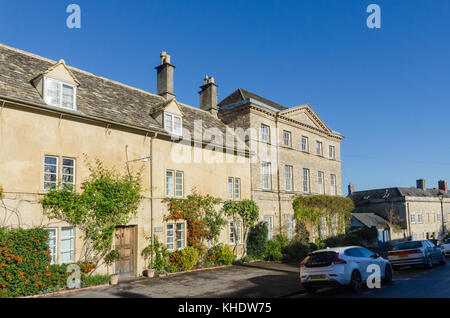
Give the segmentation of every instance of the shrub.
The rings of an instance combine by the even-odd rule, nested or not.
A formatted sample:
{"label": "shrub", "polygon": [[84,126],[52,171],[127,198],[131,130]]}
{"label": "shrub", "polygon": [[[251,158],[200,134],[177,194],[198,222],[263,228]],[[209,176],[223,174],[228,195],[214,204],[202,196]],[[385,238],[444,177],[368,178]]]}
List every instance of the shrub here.
{"label": "shrub", "polygon": [[188,246],[183,249],[180,254],[179,261],[180,266],[185,270],[191,270],[197,263],[199,257],[199,253],[197,249]]}
{"label": "shrub", "polygon": [[266,248],[264,254],[264,259],[268,261],[278,261],[282,260],[283,257],[282,252],[282,244],[280,241],[276,240],[271,240],[267,242]]}
{"label": "shrub", "polygon": [[211,264],[218,265],[229,265],[233,263],[234,257],[233,252],[229,246],[223,244],[219,244],[208,250],[207,258],[209,259],[209,263]]}
{"label": "shrub", "polygon": [[372,228],[366,228],[358,229],[348,232],[348,233],[330,237],[324,240],[325,245],[329,247],[347,246],[350,245],[365,246],[365,247],[378,238],[378,230],[374,227]]}
{"label": "shrub", "polygon": [[313,251],[317,248],[315,244],[309,243],[307,239],[303,238],[304,239],[295,239],[291,241],[282,249],[282,253],[287,255],[286,256],[290,259],[304,259],[307,255],[309,253]]}
{"label": "shrub", "polygon": [[265,251],[268,240],[268,233],[267,224],[264,222],[260,222],[251,228],[248,235],[247,244],[248,257],[252,259],[263,259]]}
{"label": "shrub", "polygon": [[81,278],[81,287],[83,288],[92,286],[101,285],[109,283],[110,275],[82,275]]}

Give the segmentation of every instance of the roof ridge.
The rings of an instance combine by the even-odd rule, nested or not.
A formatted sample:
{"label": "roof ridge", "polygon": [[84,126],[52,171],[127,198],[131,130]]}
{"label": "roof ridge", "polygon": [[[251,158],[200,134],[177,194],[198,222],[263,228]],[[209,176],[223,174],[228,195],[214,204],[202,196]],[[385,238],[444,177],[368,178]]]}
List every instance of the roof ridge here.
{"label": "roof ridge", "polygon": [[[142,89],[137,88],[105,77],[97,75],[94,74],[89,72],[66,64],[66,67],[73,70],[83,73],[87,75],[95,77],[115,84],[147,94],[162,99],[164,98],[156,94],[151,93]],[[41,56],[36,54],[32,53],[19,49],[0,43],[0,47],[3,47],[12,51],[45,61],[51,63],[58,63],[57,61],[47,58]]]}

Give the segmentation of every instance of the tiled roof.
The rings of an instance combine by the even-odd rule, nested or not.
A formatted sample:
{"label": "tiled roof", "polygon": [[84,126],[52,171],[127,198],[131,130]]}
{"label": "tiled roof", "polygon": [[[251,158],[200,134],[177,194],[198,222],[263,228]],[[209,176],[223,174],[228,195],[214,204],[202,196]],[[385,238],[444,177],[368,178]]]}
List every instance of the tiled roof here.
{"label": "tiled roof", "polygon": [[278,110],[283,110],[287,109],[287,108],[274,102],[255,94],[247,91],[243,89],[239,88],[219,103],[219,107],[232,104],[235,103],[248,99],[253,99],[265,104]]}
{"label": "tiled roof", "polygon": [[352,213],[352,217],[359,221],[361,223],[368,227],[384,228],[389,226],[389,222],[375,213]]}
{"label": "tiled roof", "polygon": [[[77,112],[82,114],[150,130],[163,131],[162,127],[151,115],[156,109],[168,104],[163,97],[110,80],[69,66],[68,67],[80,84],[77,90]],[[40,105],[47,106],[31,81],[54,66],[57,62],[0,44],[0,97],[9,98]],[[223,122],[209,113],[198,108],[186,105],[178,102],[184,114],[183,127],[187,129],[193,138],[194,119],[202,119],[204,129],[216,127],[224,133],[227,127]]]}

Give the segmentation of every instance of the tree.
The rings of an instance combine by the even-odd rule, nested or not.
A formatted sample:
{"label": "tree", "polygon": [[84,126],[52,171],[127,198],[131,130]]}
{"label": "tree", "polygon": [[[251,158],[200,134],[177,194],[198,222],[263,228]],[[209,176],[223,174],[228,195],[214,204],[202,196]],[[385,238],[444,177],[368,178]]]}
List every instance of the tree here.
{"label": "tree", "polygon": [[[250,228],[255,225],[258,220],[259,216],[259,209],[256,203],[252,200],[245,200],[241,201],[227,201],[224,203],[223,210],[227,215],[233,218],[233,223],[236,227],[238,220],[242,221],[242,227],[244,235],[243,243],[244,249],[243,253],[243,257],[247,256],[247,242],[248,232]],[[236,230],[235,233],[235,246],[234,251],[237,256],[237,247]]]}
{"label": "tree", "polygon": [[45,195],[41,202],[45,213],[50,219],[57,219],[75,226],[83,232],[84,245],[81,253],[83,260],[88,260],[95,264],[97,269],[99,263],[111,252],[116,227],[127,224],[132,216],[135,215],[142,199],[141,171],[134,176],[128,173],[121,175],[114,170],[105,168],[98,158],[93,166],[87,162],[91,176],[81,184],[82,193],[76,193],[71,186],[52,190]]}
{"label": "tree", "polygon": [[351,212],[354,208],[354,204],[351,199],[337,196],[316,195],[312,196],[298,196],[295,198],[293,203],[294,215],[301,228],[306,229],[306,222],[311,222],[312,228],[320,234],[324,219],[326,221],[328,233],[332,235],[335,229],[338,234],[344,233],[349,221],[351,217]]}

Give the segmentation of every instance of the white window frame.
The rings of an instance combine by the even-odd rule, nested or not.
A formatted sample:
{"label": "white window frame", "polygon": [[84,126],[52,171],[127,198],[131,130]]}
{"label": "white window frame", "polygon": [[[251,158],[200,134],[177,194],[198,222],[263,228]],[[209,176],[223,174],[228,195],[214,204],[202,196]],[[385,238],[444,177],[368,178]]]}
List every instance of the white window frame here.
{"label": "white window frame", "polygon": [[[61,186],[64,187],[64,185],[71,184],[74,188],[75,191],[76,179],[76,159],[67,157],[62,157],[61,164]],[[62,178],[66,175],[70,176],[70,174],[66,174],[64,173],[64,169],[65,167],[69,168],[73,168],[73,176],[72,174],[73,179],[73,183],[64,182]],[[73,166],[65,166],[64,164],[64,160],[69,160],[73,161]]]}
{"label": "white window frame", "polygon": [[[175,171],[173,170],[166,170],[165,180],[166,188],[166,196],[169,197],[174,197],[175,193]],[[169,178],[168,174],[171,173],[171,181],[172,179],[170,186],[169,184],[170,176]]]}
{"label": "white window frame", "polygon": [[[182,171],[176,171],[175,174],[175,196],[179,198],[184,197],[184,172]],[[179,174],[181,174],[181,182],[179,182]],[[181,186],[181,194],[180,194],[178,186]]]}
{"label": "white window frame", "polygon": [[[183,120],[182,116],[178,115],[168,112],[164,112],[163,115],[163,125],[165,130],[172,135],[177,136],[182,136],[183,126]],[[179,119],[180,121],[180,127],[178,131],[176,131],[175,126],[175,119]],[[170,121],[171,127],[168,127],[168,122],[170,116]]]}
{"label": "white window frame", "polygon": [[231,244],[235,244],[235,232],[234,234],[235,229],[234,225],[234,221],[230,221],[229,224],[229,243]]}
{"label": "white window frame", "polygon": [[[75,231],[75,227],[69,227],[71,226],[67,227],[61,227],[60,242],[59,247],[60,245],[59,257],[60,255],[60,263],[63,264],[69,264],[74,262],[75,260],[75,236],[76,238]],[[63,251],[62,249],[63,245],[62,241],[65,240],[70,240],[71,242],[71,248],[67,251]],[[62,260],[62,254],[69,252],[71,255],[71,259],[68,261],[63,263]],[[68,230],[66,229],[72,230],[72,235],[64,238],[63,234],[64,230]]]}
{"label": "white window frame", "polygon": [[[303,173],[302,177],[303,183],[302,182],[303,186],[302,186],[304,194],[305,193],[311,193],[310,180],[310,170],[307,168],[303,168]],[[306,176],[305,174],[306,171]],[[306,184],[306,188],[305,186]]]}
{"label": "white window frame", "polygon": [[268,240],[272,240],[273,238],[273,216],[265,215],[264,217],[264,221],[267,225],[268,231]]}
{"label": "white window frame", "polygon": [[[269,143],[270,143],[270,126],[263,124],[261,124],[260,133],[261,133],[260,137],[262,142]],[[268,129],[267,130],[267,131],[264,130]]]}
{"label": "white window frame", "polygon": [[416,214],[410,214],[410,223],[412,224],[416,224],[415,215]]}
{"label": "white window frame", "polygon": [[[52,189],[47,189],[45,185],[46,183],[53,184],[55,185],[54,189],[56,189],[58,188],[59,176],[59,157],[57,156],[48,155],[44,155],[44,172],[43,187],[44,191],[49,191]],[[47,174],[54,175],[56,175],[56,181],[47,181],[46,182],[45,177]],[[50,172],[46,172],[45,170],[46,166],[54,166],[56,165],[56,173]],[[46,162],[46,158],[52,158],[56,159],[56,164],[48,164]]]}
{"label": "white window frame", "polygon": [[46,228],[46,229],[49,233],[49,243],[50,241],[50,231],[54,231],[54,252],[51,247],[50,245],[49,247],[50,251],[51,249],[50,255],[52,256],[51,263],[52,265],[58,263],[58,229],[56,228]]}
{"label": "white window frame", "polygon": [[437,223],[441,223],[441,214],[439,213],[437,213],[436,216]]}
{"label": "white window frame", "polygon": [[[292,136],[291,132],[284,130],[283,133],[283,145],[286,147],[292,147]],[[286,143],[287,141],[287,145]]]}
{"label": "white window frame", "polygon": [[[184,173],[183,171],[168,169],[166,171],[165,177],[166,197],[175,197],[180,198],[184,197]],[[168,176],[169,172],[171,175],[171,180],[172,184],[169,184],[170,177]],[[181,195],[178,190],[177,186],[181,186]],[[179,183],[179,174],[181,174],[181,183]]]}
{"label": "white window frame", "polygon": [[[271,163],[269,162],[262,162],[261,168],[262,180],[262,186],[263,190],[271,190],[272,188],[271,167]],[[267,187],[266,185],[265,178],[267,178]]]}
{"label": "white window frame", "polygon": [[320,156],[323,156],[323,143],[320,141],[316,141],[316,154]]}
{"label": "white window frame", "polygon": [[232,177],[228,177],[228,198],[229,200],[233,200],[234,198],[234,178]]}
{"label": "white window frame", "polygon": [[[174,251],[176,246],[176,235],[175,230],[176,232],[175,225],[176,223],[171,222],[166,224],[166,247],[168,251]],[[173,235],[169,235],[169,229],[170,225],[172,228],[171,230],[172,234]],[[169,238],[173,238],[172,239],[171,243],[172,247],[169,246]]]}
{"label": "white window frame", "polygon": [[293,215],[286,215],[286,235],[289,240],[293,238],[294,234],[294,219]]}
{"label": "white window frame", "polygon": [[287,193],[288,192],[293,192],[293,166],[289,165],[285,165],[285,179],[286,183],[285,184]]}
{"label": "white window frame", "polygon": [[236,228],[236,233],[237,243],[240,244],[242,243],[242,239],[241,238],[242,234],[241,227],[241,222],[239,221],[237,221]]}
{"label": "white window frame", "polygon": [[337,194],[336,176],[337,175],[331,174],[330,176],[330,194],[334,196]]}
{"label": "white window frame", "polygon": [[[77,110],[77,86],[72,84],[71,84],[45,76],[43,82],[43,98],[45,102],[46,103],[51,106],[67,109],[72,110]],[[58,86],[59,102],[58,104],[49,102],[47,99],[47,92],[48,82],[50,81],[55,82]],[[63,105],[63,87],[64,85],[72,88],[73,90],[73,108],[65,107]]]}
{"label": "white window frame", "polygon": [[318,171],[318,189],[319,189],[318,193],[321,194],[325,194],[325,187],[324,172],[320,171]]}
{"label": "white window frame", "polygon": [[[184,249],[185,245],[185,239],[186,231],[186,227],[184,222],[176,222],[175,229],[175,236],[176,246],[177,250],[181,250]],[[178,239],[177,235],[180,230],[179,231],[178,227],[180,224],[182,227],[181,234],[182,232],[181,239]],[[181,241],[181,247],[179,243],[179,242]]]}
{"label": "white window frame", "polygon": [[234,178],[234,199],[236,200],[240,200],[241,198],[241,182],[240,178]]}
{"label": "white window frame", "polygon": [[336,158],[335,146],[329,145],[329,158],[335,160]]}
{"label": "white window frame", "polygon": [[301,143],[301,150],[304,152],[308,152],[309,154],[309,138],[305,136],[302,136]]}
{"label": "white window frame", "polygon": [[417,216],[417,223],[419,224],[423,224],[423,217],[422,213],[418,213]]}

